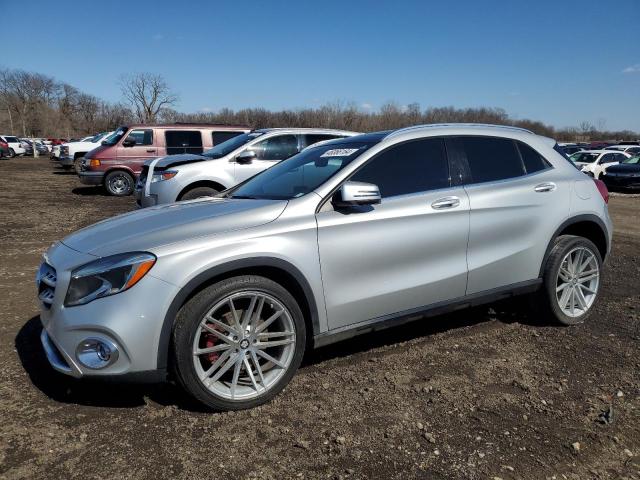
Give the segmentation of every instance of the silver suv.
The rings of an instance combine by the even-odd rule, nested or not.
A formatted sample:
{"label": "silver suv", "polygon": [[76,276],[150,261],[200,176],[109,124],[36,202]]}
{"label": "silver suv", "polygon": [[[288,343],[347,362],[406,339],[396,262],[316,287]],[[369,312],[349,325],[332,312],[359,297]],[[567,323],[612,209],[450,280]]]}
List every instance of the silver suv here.
{"label": "silver suv", "polygon": [[237,136],[199,155],[186,154],[163,157],[146,162],[136,185],[135,194],[138,206],[145,207],[215,195],[298,153],[303,149],[318,142],[356,135],[358,133],[339,130],[308,128],[273,128],[256,130]]}
{"label": "silver suv", "polygon": [[76,377],[132,376],[142,379],[164,377],[166,371],[197,399],[215,410],[255,407],[276,395],[293,376],[306,349],[408,321],[425,321],[429,315],[527,293],[542,315],[566,325],[582,322],[591,314],[599,294],[603,262],[610,250],[612,227],[607,208],[608,193],[602,183],[579,172],[551,139],[510,127],[453,124],[421,126],[330,141],[308,148],[215,198],[205,198],[128,213],[78,231],[48,249],[37,278],[43,328],[41,339],[53,368]]}

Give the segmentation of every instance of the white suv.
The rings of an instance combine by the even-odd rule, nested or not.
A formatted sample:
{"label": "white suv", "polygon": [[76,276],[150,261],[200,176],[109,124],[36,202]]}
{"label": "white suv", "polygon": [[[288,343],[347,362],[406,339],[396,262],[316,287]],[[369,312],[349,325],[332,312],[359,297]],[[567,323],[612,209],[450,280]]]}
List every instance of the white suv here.
{"label": "white suv", "polygon": [[139,206],[144,207],[215,195],[298,153],[307,146],[323,141],[354,136],[356,132],[326,129],[302,128],[275,128],[256,130],[237,136],[216,146],[200,155],[187,154],[162,157],[146,162],[137,183],[135,192],[136,200]]}
{"label": "white suv", "polygon": [[569,157],[581,171],[597,179],[602,175],[609,166],[616,165],[627,158],[631,158],[631,154],[624,152],[604,149],[606,150],[592,150],[576,152]]}
{"label": "white suv", "polygon": [[8,156],[13,157],[17,155],[24,155],[26,151],[21,142],[17,137],[8,135],[0,135],[0,139],[7,143],[9,148],[9,152]]}
{"label": "white suv", "polygon": [[92,137],[86,138],[76,142],[65,143],[60,148],[59,161],[61,166],[65,169],[69,169],[74,166],[76,160],[83,158],[86,153],[100,146],[102,141],[114,132],[102,132]]}

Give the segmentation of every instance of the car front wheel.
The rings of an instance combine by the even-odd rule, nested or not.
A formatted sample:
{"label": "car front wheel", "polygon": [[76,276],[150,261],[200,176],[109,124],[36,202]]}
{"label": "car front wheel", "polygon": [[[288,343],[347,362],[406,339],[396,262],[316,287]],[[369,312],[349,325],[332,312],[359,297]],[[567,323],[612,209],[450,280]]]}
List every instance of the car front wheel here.
{"label": "car front wheel", "polygon": [[563,235],[557,239],[546,261],[543,276],[543,289],[538,293],[542,297],[538,305],[549,318],[565,325],[571,325],[582,323],[589,318],[599,297],[599,291],[601,283],[601,275],[603,262],[598,248],[589,240],[583,237],[568,235]]}
{"label": "car front wheel", "polygon": [[134,180],[132,175],[124,171],[113,171],[106,175],[104,183],[105,188],[110,195],[117,196],[127,196],[132,194],[134,187]]}
{"label": "car front wheel", "polygon": [[302,313],[297,303],[290,293],[276,282],[260,276],[246,275],[227,279],[204,289],[187,302],[179,311],[174,325],[173,342],[176,376],[182,386],[201,403],[215,410],[236,410],[254,407],[270,400],[286,386],[299,366],[304,352],[306,337],[306,330]]}

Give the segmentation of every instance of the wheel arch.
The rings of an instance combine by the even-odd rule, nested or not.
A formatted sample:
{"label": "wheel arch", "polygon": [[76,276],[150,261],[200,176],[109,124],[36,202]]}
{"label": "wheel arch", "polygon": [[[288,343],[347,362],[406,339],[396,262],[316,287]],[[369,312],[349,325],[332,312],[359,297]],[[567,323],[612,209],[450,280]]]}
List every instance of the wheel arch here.
{"label": "wheel arch", "polygon": [[134,179],[134,182],[137,176],[134,171],[130,168],[122,165],[116,165],[104,171],[104,176],[106,179],[106,176],[113,172],[118,171],[123,171],[131,175]]}
{"label": "wheel arch", "polygon": [[272,257],[255,257],[257,258],[242,259],[216,266],[197,275],[184,286],[173,299],[165,315],[159,339],[157,359],[157,369],[164,369],[168,368],[172,331],[175,319],[179,310],[189,299],[208,286],[230,277],[247,274],[260,275],[273,280],[289,290],[298,303],[303,313],[305,323],[308,329],[307,342],[308,346],[313,344],[313,337],[319,333],[319,322],[317,306],[311,287],[302,273],[295,266],[284,260]]}
{"label": "wheel arch", "polygon": [[216,189],[220,192],[228,188],[216,181],[212,180],[201,180],[188,184],[187,186],[183,187],[176,198],[176,200],[180,200],[187,192],[193,189],[201,187],[208,187]]}
{"label": "wheel arch", "polygon": [[540,269],[539,277],[542,277],[545,264],[557,238],[562,235],[574,235],[586,238],[593,242],[597,247],[603,261],[606,259],[609,248],[609,239],[607,233],[607,228],[604,223],[598,216],[591,214],[582,214],[570,218],[564,221],[556,230],[551,238],[546,250]]}

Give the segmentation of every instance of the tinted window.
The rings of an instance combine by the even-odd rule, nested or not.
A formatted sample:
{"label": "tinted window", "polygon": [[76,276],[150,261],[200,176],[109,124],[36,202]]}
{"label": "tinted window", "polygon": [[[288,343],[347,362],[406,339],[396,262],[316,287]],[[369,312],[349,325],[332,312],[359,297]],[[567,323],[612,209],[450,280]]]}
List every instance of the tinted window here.
{"label": "tinted window", "polygon": [[547,167],[547,163],[541,155],[536,151],[528,145],[518,141],[516,143],[521,155],[525,168],[527,174],[543,170]]}
{"label": "tinted window", "polygon": [[165,131],[165,135],[167,155],[179,154],[186,153],[199,154],[203,152],[202,143],[202,139],[200,131],[195,131],[180,130],[176,131]]}
{"label": "tinted window", "polygon": [[333,139],[342,138],[342,137],[334,135],[324,134],[303,134],[304,144],[305,147],[319,142]]}
{"label": "tinted window", "polygon": [[517,150],[516,151],[515,142],[509,139],[484,137],[459,137],[458,139],[466,155],[470,170],[472,181],[476,183],[502,180],[517,177],[524,174],[524,167]]}
{"label": "tinted window", "polygon": [[371,183],[379,186],[382,197],[388,197],[426,191],[450,186],[449,171],[443,140],[438,138],[431,138],[408,142],[391,147],[379,154],[353,175],[350,180]]}
{"label": "tinted window", "polygon": [[135,141],[135,145],[145,146],[153,145],[153,131],[149,129],[139,130],[141,129],[134,129],[136,130],[131,130],[127,136],[125,141],[129,140],[130,142],[131,140]]}
{"label": "tinted window", "polygon": [[256,158],[259,160],[283,160],[292,156],[298,153],[298,139],[296,135],[278,135],[264,140],[253,145],[249,148],[256,152]]}
{"label": "tinted window", "polygon": [[212,131],[212,143],[214,146],[222,143],[228,140],[240,135],[244,132],[224,131]]}
{"label": "tinted window", "polygon": [[580,152],[573,154],[570,158],[573,162],[586,163],[590,163],[595,162],[599,155],[598,153],[586,152]]}
{"label": "tinted window", "polygon": [[619,154],[615,154],[611,153],[613,154],[606,154],[602,156],[599,162],[601,164],[616,162],[618,161],[618,158]]}

